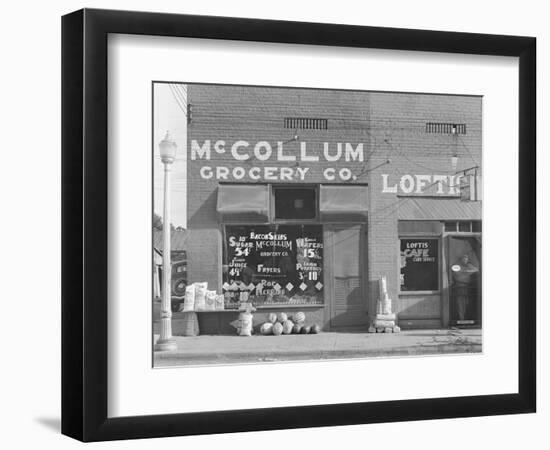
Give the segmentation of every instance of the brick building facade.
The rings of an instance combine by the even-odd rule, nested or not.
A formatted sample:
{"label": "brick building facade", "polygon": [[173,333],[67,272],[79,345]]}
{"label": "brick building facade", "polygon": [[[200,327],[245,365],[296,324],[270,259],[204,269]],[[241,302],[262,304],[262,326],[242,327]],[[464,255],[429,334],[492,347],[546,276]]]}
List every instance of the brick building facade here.
{"label": "brick building facade", "polygon": [[[191,84],[187,86],[187,152],[188,281],[203,281],[226,296],[226,308],[236,307],[240,301],[251,301],[257,306],[256,321],[262,322],[270,311],[303,311],[326,330],[343,329],[367,329],[379,299],[379,277],[386,277],[388,291],[400,327],[445,327],[455,324],[481,325],[481,203],[480,198],[482,97],[471,96],[253,87]],[[203,332],[226,332],[227,312],[200,317]],[[456,284],[462,273],[469,274],[461,279],[477,279],[461,291]],[[260,251],[263,245],[272,246],[269,251]],[[470,261],[459,262],[467,254]]]}

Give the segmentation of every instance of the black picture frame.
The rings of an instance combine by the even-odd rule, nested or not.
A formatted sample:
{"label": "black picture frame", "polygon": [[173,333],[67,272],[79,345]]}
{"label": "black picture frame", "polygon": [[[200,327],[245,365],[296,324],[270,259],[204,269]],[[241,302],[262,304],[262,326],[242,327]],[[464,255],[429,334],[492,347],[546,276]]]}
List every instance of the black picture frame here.
{"label": "black picture frame", "polygon": [[[62,17],[62,433],[83,441],[93,441],[343,425],[536,412],[536,173],[536,38],[527,37],[402,29],[234,18],[84,9]],[[488,55],[514,56],[519,58],[519,236],[519,371],[518,393],[445,398],[322,405],[111,418],[107,418],[107,350],[108,346],[107,325],[107,197],[107,37],[109,33],[301,44]]]}

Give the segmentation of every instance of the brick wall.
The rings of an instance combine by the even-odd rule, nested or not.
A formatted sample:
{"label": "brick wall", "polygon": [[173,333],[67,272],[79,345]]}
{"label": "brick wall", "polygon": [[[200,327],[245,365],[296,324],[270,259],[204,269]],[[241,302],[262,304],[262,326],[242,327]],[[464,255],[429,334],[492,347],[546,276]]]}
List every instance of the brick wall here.
{"label": "brick wall", "polygon": [[[398,284],[398,255],[397,210],[399,199],[396,193],[383,193],[383,174],[391,182],[399,180],[403,174],[452,174],[451,156],[458,155],[458,170],[481,164],[481,97],[298,89],[256,88],[233,86],[188,85],[188,101],[192,106],[192,114],[188,129],[188,152],[194,139],[201,145],[210,140],[211,160],[193,159],[188,153],[188,224],[191,234],[188,244],[188,273],[190,282],[207,280],[212,288],[221,289],[221,244],[220,228],[216,214],[216,191],[219,181],[255,182],[246,175],[241,179],[232,178],[231,170],[241,166],[246,172],[252,167],[291,168],[294,183],[320,183],[343,182],[337,179],[327,180],[322,173],[326,168],[349,169],[355,177],[346,183],[369,183],[368,262],[364,270],[369,286],[369,312],[374,311],[378,293],[378,279],[382,274],[387,277],[390,296],[397,300]],[[323,159],[324,142],[329,142],[329,153],[337,152],[336,143],[363,144],[364,160],[330,162]],[[284,128],[284,117],[327,118],[328,130],[296,130]],[[426,122],[466,123],[467,134],[461,135],[426,133]],[[277,142],[283,142],[284,155],[300,155],[300,142],[307,142],[307,156],[319,156],[319,162],[289,162],[276,160]],[[228,179],[202,178],[199,171],[204,167],[228,167]],[[254,157],[253,148],[258,141],[267,141],[272,148],[272,157],[264,162]],[[249,141],[251,147],[239,149],[239,154],[250,154],[249,160],[237,161],[231,156],[230,145],[239,140]],[[214,150],[216,141],[224,141],[224,152]],[[306,168],[310,168],[303,182],[297,175]],[[300,141],[288,142],[296,132]],[[289,182],[285,180],[267,180],[274,183]]]}
{"label": "brick wall", "polygon": [[[189,240],[189,277],[191,281],[206,280],[213,286],[221,287],[220,266],[211,262],[221,260],[219,241],[220,231],[215,209],[216,203],[216,190],[219,180],[201,178],[200,167],[242,167],[246,169],[257,166],[282,167],[292,167],[295,177],[291,183],[331,183],[322,176],[326,168],[336,168],[336,177],[333,182],[339,182],[337,174],[340,169],[347,168],[358,174],[358,178],[349,182],[364,183],[368,180],[362,173],[366,165],[364,161],[347,161],[329,162],[320,157],[318,163],[299,161],[295,162],[276,161],[276,142],[286,142],[298,133],[300,141],[284,144],[283,151],[285,155],[295,155],[299,159],[301,142],[307,142],[307,155],[322,155],[324,142],[330,142],[329,151],[331,155],[337,152],[336,143],[363,144],[364,156],[369,154],[368,98],[352,92],[344,92],[292,89],[254,88],[232,86],[189,85],[188,90],[188,101],[192,106],[192,118],[188,128],[188,149],[191,149],[191,143],[194,139],[202,146],[206,140],[211,140],[211,160],[199,159],[192,160],[188,153],[188,225],[194,237]],[[268,161],[259,161],[253,157],[253,148],[239,151],[252,155],[248,161],[237,161],[230,155],[229,147],[238,140],[250,141],[252,147],[259,141],[268,141],[273,148],[273,155]],[[292,129],[284,128],[284,117],[328,118],[328,130]],[[214,143],[220,140],[225,141],[225,154],[214,151]],[[229,181],[245,183],[255,182],[247,177],[238,180],[230,177],[221,181]],[[300,180],[298,169],[310,168],[304,180]],[[345,155],[345,144],[341,151]],[[269,181],[276,183],[289,181],[273,181]]]}
{"label": "brick wall", "polygon": [[[378,277],[387,276],[389,296],[394,300],[394,310],[398,313],[405,304],[401,305],[398,298],[399,251],[398,247],[397,218],[399,199],[396,194],[382,193],[383,187],[382,174],[388,174],[391,180],[397,180],[404,174],[454,174],[451,164],[451,157],[456,153],[458,157],[457,171],[477,165],[481,165],[481,97],[472,97],[437,95],[418,95],[398,93],[370,93],[371,120],[372,144],[371,167],[379,166],[389,159],[390,163],[370,172],[369,181],[370,202],[368,231],[369,235],[369,261],[370,311],[374,310],[378,294]],[[466,135],[433,134],[426,132],[426,122],[466,123]],[[427,316],[433,315],[433,311],[426,311]],[[434,302],[434,308],[439,306]]]}

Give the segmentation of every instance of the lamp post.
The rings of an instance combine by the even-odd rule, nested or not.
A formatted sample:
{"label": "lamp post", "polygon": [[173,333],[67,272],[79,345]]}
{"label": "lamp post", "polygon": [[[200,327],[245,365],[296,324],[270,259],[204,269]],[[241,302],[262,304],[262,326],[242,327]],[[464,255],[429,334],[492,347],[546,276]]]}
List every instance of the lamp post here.
{"label": "lamp post", "polygon": [[172,336],[171,320],[172,316],[171,305],[171,251],[170,206],[171,202],[170,183],[170,176],[171,164],[175,161],[177,147],[175,142],[171,138],[168,131],[163,140],[159,143],[159,147],[161,160],[164,165],[164,203],[163,226],[163,269],[162,292],[160,314],[160,336],[155,346],[155,351],[173,351],[177,349],[177,345]]}

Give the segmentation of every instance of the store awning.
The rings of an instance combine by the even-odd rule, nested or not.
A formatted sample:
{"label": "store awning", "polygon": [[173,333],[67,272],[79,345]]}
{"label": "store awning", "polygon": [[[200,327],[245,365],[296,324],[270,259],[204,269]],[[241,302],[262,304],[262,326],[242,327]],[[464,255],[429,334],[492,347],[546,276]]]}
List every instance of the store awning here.
{"label": "store awning", "polygon": [[320,190],[320,194],[319,209],[323,220],[366,221],[368,210],[368,186],[357,186],[321,185]]}
{"label": "store awning", "polygon": [[463,201],[459,198],[454,197],[452,198],[400,197],[397,211],[399,220],[481,220],[482,216],[481,211],[481,201]]}
{"label": "store awning", "polygon": [[220,185],[218,188],[217,205],[217,212],[226,219],[236,218],[249,219],[255,221],[267,221],[268,217],[269,203],[269,193],[267,185]]}

